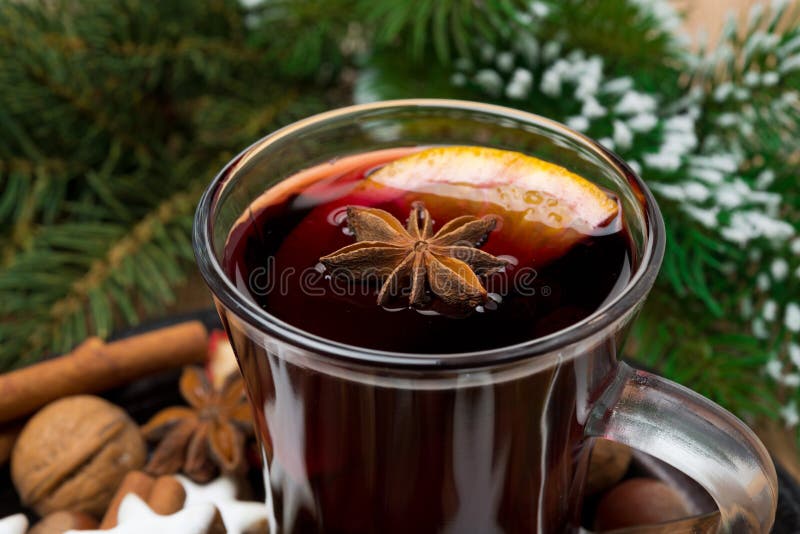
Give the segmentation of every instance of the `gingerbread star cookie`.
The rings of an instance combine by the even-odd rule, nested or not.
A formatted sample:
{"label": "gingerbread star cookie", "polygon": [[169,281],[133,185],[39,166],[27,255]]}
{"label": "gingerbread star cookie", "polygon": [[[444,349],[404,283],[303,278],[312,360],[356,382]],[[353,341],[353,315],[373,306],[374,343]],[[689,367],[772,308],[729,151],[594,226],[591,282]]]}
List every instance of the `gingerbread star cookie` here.
{"label": "gingerbread star cookie", "polygon": [[209,534],[213,527],[218,514],[214,505],[210,503],[203,503],[185,507],[181,510],[171,515],[160,515],[152,511],[142,499],[133,492],[124,497],[119,507],[117,515],[118,522],[117,526],[109,530],[93,530],[69,531],[65,534],[131,534],[154,533],[189,534]]}
{"label": "gingerbread star cookie", "polygon": [[221,477],[205,485],[197,484],[185,477],[180,475],[175,476],[183,486],[186,493],[185,507],[213,504],[219,511],[228,534],[265,534],[269,532],[269,522],[267,506],[263,502],[243,501],[236,500],[237,488],[234,479],[227,477]]}

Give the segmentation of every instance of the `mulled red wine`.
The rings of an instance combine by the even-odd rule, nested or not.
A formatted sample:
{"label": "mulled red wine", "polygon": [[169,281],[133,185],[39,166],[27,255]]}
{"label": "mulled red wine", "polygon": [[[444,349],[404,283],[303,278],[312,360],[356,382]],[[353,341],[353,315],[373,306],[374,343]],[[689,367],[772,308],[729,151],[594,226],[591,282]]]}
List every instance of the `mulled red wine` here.
{"label": "mulled red wine", "polygon": [[[550,334],[584,319],[624,287],[636,261],[614,197],[562,169],[510,153],[481,152],[471,149],[430,153],[416,149],[395,149],[349,157],[304,171],[268,190],[245,211],[229,235],[223,266],[238,288],[268,313],[301,330],[332,341],[386,351],[433,355],[501,348]],[[333,361],[251,333],[238,319],[226,321],[247,385],[264,454],[269,507],[280,532],[362,534],[451,533],[558,533],[575,530],[588,453],[582,433],[587,411],[614,369],[617,341],[613,336],[581,345],[579,358],[565,357],[538,367],[535,358],[504,365],[454,371],[395,369]]]}
{"label": "mulled red wine", "polygon": [[[533,233],[543,233],[539,226],[491,205],[492,197],[477,203],[470,199],[446,197],[447,189],[430,194],[385,187],[360,187],[369,176],[379,170],[396,151],[384,155],[373,153],[360,166],[358,159],[351,160],[352,167],[332,164],[331,174],[320,171],[311,184],[299,180],[297,190],[284,190],[253,205],[230,236],[223,264],[231,279],[267,312],[305,331],[327,339],[361,347],[396,352],[437,354],[478,351],[513,345],[553,333],[587,317],[629,280],[632,257],[630,239],[618,217],[584,234],[568,229],[543,241],[523,234],[527,224]],[[347,220],[347,206],[355,205],[384,210],[405,226],[412,205],[422,199],[433,221],[433,233],[454,218],[475,212],[495,214],[499,222],[479,248],[506,263],[504,268],[481,280],[487,292],[486,301],[466,310],[438,305],[434,294],[430,306],[408,306],[408,297],[395,298],[382,307],[375,304],[382,282],[376,275],[370,281],[330,275],[321,264],[319,259],[356,242]]]}

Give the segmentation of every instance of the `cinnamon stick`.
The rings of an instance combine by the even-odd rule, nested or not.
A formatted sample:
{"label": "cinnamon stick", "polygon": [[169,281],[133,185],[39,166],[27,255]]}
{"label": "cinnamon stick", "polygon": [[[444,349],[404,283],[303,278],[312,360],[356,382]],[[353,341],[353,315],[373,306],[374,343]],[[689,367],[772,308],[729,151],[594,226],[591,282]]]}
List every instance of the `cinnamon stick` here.
{"label": "cinnamon stick", "polygon": [[97,338],[89,338],[70,353],[8,373],[0,375],[0,423],[7,422],[29,414],[53,400],[70,395],[100,392],[159,371],[205,361],[207,350],[207,331],[200,321],[192,321],[105,344]]}

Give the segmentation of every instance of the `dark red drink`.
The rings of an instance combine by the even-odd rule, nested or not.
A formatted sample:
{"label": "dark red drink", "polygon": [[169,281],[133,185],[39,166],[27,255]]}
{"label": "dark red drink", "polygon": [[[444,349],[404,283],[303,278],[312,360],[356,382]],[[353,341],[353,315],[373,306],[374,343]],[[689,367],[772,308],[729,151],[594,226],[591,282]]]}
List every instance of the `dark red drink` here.
{"label": "dark red drink", "polygon": [[[410,152],[406,149],[366,154],[312,169],[256,200],[230,232],[222,263],[230,278],[266,312],[303,331],[339,343],[388,352],[439,355],[503,348],[551,334],[584,319],[627,284],[634,260],[630,238],[618,215],[591,231],[546,227],[503,209],[491,200],[448,196],[453,189],[410,190],[394,187],[363,187],[364,182],[384,164]],[[253,403],[268,464],[272,504],[283,531],[298,532],[550,532],[577,521],[569,507],[580,488],[586,449],[582,447],[582,411],[614,365],[613,345],[593,348],[581,364],[592,367],[588,384],[571,360],[546,371],[500,380],[476,370],[474,379],[423,388],[384,387],[379,377],[327,373],[254,344],[239,328],[230,328]],[[505,269],[482,279],[489,298],[469,310],[436,304],[410,308],[401,293],[386,306],[376,305],[379,284],[331,276],[320,267],[320,258],[354,243],[344,208],[354,205],[385,210],[404,224],[415,202],[422,202],[434,220],[434,231],[459,215],[496,216],[499,223],[481,244],[479,249],[508,262]],[[531,203],[552,202],[546,197],[529,199]],[[537,232],[545,236],[538,240],[528,237]]]}

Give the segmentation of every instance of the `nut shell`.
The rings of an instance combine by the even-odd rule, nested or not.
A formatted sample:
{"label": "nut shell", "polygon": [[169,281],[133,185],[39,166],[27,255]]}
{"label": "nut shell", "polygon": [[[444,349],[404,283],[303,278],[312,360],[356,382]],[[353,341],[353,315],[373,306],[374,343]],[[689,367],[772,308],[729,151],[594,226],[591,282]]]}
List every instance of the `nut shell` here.
{"label": "nut shell", "polygon": [[98,397],[81,395],[58,400],[45,407],[32,417],[21,433],[12,453],[11,464],[12,479],[22,502],[43,516],[56,511],[65,510],[85,513],[99,518],[104,512],[119,484],[127,472],[142,467],[146,457],[146,447],[137,426],[122,409]]}
{"label": "nut shell", "polygon": [[633,478],[625,481],[611,489],[602,497],[597,506],[594,525],[596,531],[600,531],[658,524],[664,522],[677,520],[689,516],[690,511],[683,497],[673,488],[659,480],[647,478]]}

